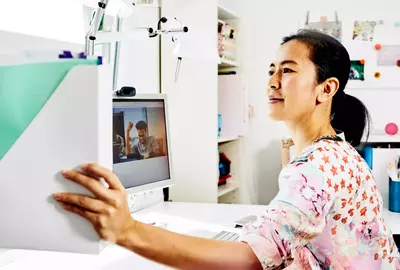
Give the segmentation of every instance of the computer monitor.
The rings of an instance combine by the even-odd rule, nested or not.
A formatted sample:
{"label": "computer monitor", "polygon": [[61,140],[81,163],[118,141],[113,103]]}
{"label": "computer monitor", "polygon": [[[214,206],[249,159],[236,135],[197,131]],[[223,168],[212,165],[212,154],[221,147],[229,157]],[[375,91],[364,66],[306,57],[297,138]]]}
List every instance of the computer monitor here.
{"label": "computer monitor", "polygon": [[164,188],[172,185],[171,155],[168,126],[167,103],[166,95],[137,95],[134,97],[113,97],[113,170],[129,193],[137,193],[159,188]]}

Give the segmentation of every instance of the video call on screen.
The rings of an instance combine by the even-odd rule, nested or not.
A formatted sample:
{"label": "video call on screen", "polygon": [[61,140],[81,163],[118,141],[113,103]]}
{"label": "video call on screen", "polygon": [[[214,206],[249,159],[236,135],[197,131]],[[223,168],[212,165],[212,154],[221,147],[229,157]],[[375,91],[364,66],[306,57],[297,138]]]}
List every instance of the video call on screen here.
{"label": "video call on screen", "polygon": [[168,155],[167,134],[164,100],[114,100],[113,105],[113,155],[114,171],[119,177],[126,188],[134,187],[159,181],[170,179]]}

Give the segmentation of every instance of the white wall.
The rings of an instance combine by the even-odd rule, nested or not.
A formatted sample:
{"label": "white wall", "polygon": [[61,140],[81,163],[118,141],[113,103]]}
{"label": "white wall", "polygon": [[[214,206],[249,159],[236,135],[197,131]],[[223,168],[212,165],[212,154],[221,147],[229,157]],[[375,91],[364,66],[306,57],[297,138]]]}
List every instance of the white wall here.
{"label": "white wall", "polygon": [[[133,41],[127,40],[121,42],[120,63],[118,78],[118,88],[125,86],[131,86],[135,87],[138,93],[160,93],[160,38],[157,37],[152,39],[134,40]],[[122,31],[131,31],[137,28],[146,28],[151,27],[156,30],[158,20],[160,17],[160,7],[141,7],[139,6],[129,18],[124,19],[122,27]]]}
{"label": "white wall", "polygon": [[[176,184],[171,190],[171,199],[175,201],[189,201],[217,202],[217,181],[218,177],[217,170],[218,157],[217,150],[217,78],[217,63],[203,60],[183,57],[178,82],[174,81],[177,58],[171,54],[175,46],[171,41],[171,36],[162,38],[162,92],[168,94],[171,143],[172,147],[172,158],[173,178]],[[189,26],[189,32],[186,37],[192,43],[199,44],[199,55],[211,55],[216,52],[217,42],[217,0],[202,1],[196,0],[164,0],[162,4],[162,15],[172,19],[175,15],[180,21]]]}
{"label": "white wall", "polygon": [[[252,203],[268,204],[271,199],[275,196],[278,190],[278,177],[280,170],[280,140],[286,131],[282,124],[273,122],[267,117],[267,101],[266,90],[268,79],[268,67],[270,62],[274,57],[275,51],[279,44],[281,37],[292,29],[296,27],[296,23],[290,20],[284,6],[279,7],[279,3],[275,2],[272,9],[272,5],[265,1],[252,1],[241,2],[241,24],[240,28],[242,54],[242,58],[241,62],[242,70],[247,81],[249,103],[254,109],[254,113],[250,119],[249,124],[249,132],[245,139],[245,145],[247,154],[248,168],[247,180],[252,197]],[[279,19],[279,14],[285,14],[284,18]],[[277,23],[277,19],[283,23]]]}
{"label": "white wall", "polygon": [[[357,7],[352,10],[349,6],[349,1],[344,0],[336,1],[327,1],[309,0],[305,1],[283,0],[276,2],[261,0],[248,0],[244,1],[236,0],[240,3],[241,21],[241,33],[244,37],[242,48],[242,65],[249,89],[249,102],[254,108],[254,114],[250,121],[250,127],[246,142],[249,154],[248,163],[252,168],[248,176],[250,185],[257,191],[254,201],[263,204],[267,204],[274,197],[278,190],[277,180],[280,170],[280,139],[287,134],[283,124],[273,122],[267,118],[267,103],[265,91],[267,86],[269,63],[274,59],[274,55],[282,37],[295,31],[304,25],[306,11],[310,10],[310,21],[319,21],[320,16],[328,16],[328,19],[334,19],[334,10],[338,11],[339,18],[354,19],[396,19],[400,22],[400,2],[396,0],[387,0],[384,4],[372,1],[352,1],[352,6]],[[400,91],[392,90],[383,92],[379,89],[369,90],[352,90],[348,92],[353,94],[365,101],[371,112],[373,118],[380,122],[384,121],[385,117],[377,107],[376,99],[384,102],[391,111],[390,115],[398,115],[395,111],[400,97]],[[225,3],[234,0],[219,0]],[[399,117],[395,116],[399,122]]]}
{"label": "white wall", "polygon": [[0,30],[25,34],[52,39],[84,44],[83,15],[82,5],[76,0],[70,0],[66,1],[60,0],[0,0]]}
{"label": "white wall", "polygon": [[219,5],[233,12],[238,15],[240,15],[241,11],[240,12],[241,7],[241,3],[240,2],[244,0],[218,0],[218,5]]}

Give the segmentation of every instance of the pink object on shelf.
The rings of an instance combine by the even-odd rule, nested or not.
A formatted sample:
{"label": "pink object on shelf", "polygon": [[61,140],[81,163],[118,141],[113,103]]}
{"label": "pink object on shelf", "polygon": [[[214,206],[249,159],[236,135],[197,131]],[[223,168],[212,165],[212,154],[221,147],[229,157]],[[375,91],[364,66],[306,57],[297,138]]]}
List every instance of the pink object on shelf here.
{"label": "pink object on shelf", "polygon": [[398,131],[398,126],[394,123],[388,123],[385,128],[386,133],[390,135],[396,135]]}

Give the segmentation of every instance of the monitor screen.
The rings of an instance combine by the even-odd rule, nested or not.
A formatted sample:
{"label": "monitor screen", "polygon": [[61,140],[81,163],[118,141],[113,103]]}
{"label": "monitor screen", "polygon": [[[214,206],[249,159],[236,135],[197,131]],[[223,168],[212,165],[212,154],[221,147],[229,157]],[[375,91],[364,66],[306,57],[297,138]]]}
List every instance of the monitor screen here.
{"label": "monitor screen", "polygon": [[171,179],[168,148],[167,125],[164,99],[114,99],[113,104],[113,154],[114,172],[119,177],[125,188],[129,189]]}

